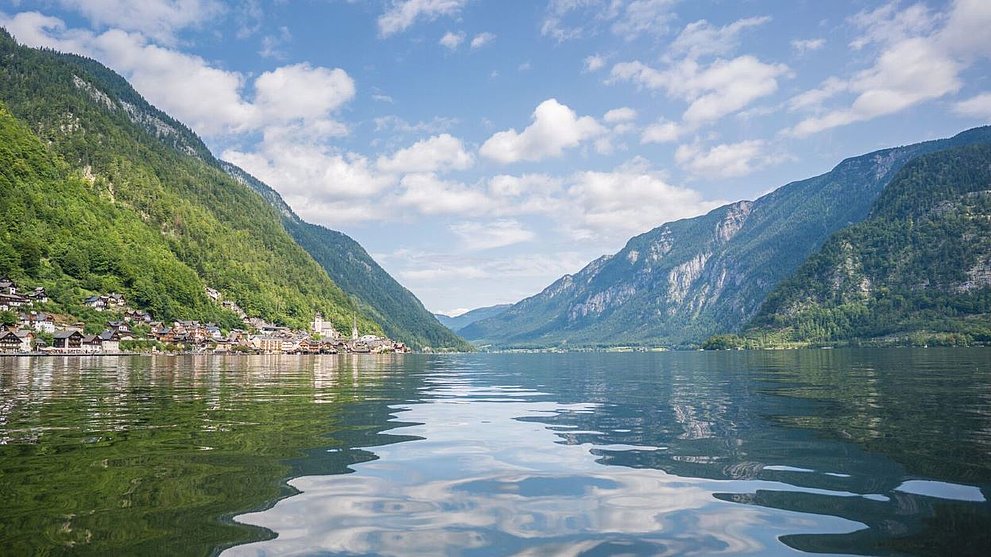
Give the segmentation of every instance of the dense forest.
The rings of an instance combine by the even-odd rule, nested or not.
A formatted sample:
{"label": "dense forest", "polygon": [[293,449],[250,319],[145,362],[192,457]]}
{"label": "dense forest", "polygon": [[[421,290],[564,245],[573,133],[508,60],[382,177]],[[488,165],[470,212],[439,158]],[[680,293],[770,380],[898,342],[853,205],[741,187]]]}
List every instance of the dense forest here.
{"label": "dense forest", "polygon": [[[744,334],[750,343],[767,344],[857,342],[911,344],[956,344],[991,343],[991,146],[984,144],[952,149],[919,157],[903,168],[874,204],[869,219],[839,231],[788,280],[782,283],[769,297]],[[733,339],[723,337],[712,341],[733,344]]]}
{"label": "dense forest", "polygon": [[22,47],[0,29],[0,101],[6,104],[3,120],[5,138],[0,167],[4,167],[4,209],[0,217],[0,274],[7,273],[27,285],[42,284],[50,288],[54,300],[68,308],[87,294],[116,289],[160,319],[197,318],[232,323],[233,316],[209,304],[204,287],[216,288],[252,315],[283,324],[304,328],[318,310],[342,330],[348,330],[355,313],[362,331],[381,333],[381,328],[345,294],[283,228],[280,215],[257,194],[228,175],[196,136],[180,123],[148,104],[119,76],[94,61],[77,56]]}

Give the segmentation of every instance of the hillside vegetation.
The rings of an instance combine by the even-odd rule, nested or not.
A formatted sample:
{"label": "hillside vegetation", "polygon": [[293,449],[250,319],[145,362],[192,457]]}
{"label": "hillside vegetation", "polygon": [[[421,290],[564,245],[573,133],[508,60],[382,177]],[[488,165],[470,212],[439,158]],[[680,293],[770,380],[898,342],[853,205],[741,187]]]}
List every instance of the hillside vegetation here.
{"label": "hillside vegetation", "polygon": [[868,219],[839,231],[789,279],[776,288],[747,329],[745,336],[771,344],[790,343],[826,344],[842,342],[949,344],[991,343],[991,146],[984,144],[948,150],[919,157],[904,167],[875,203]]}
{"label": "hillside vegetation", "polygon": [[[7,269],[27,284],[45,280],[58,293],[62,287],[97,291],[115,287],[163,320],[180,317],[220,318],[203,293],[205,285],[216,288],[251,314],[276,322],[303,328],[317,310],[345,331],[356,312],[363,331],[382,332],[287,233],[277,211],[254,192],[225,173],[200,140],[184,126],[147,103],[122,78],[96,62],[81,57],[19,46],[6,32],[0,31],[0,99],[8,107],[4,114],[4,132],[17,142],[3,151],[0,166],[6,167],[4,203],[10,207],[0,215]],[[56,299],[70,304],[67,292]],[[27,125],[17,126],[11,115]]]}
{"label": "hillside vegetation", "polygon": [[352,297],[360,310],[381,325],[386,335],[415,349],[427,347],[460,351],[471,350],[471,345],[441,325],[416,297],[381,268],[360,244],[345,234],[303,221],[285,202],[278,193],[240,168],[230,163],[222,162],[224,169],[231,175],[257,192],[280,213],[284,227],[294,240],[316,260],[333,280]]}

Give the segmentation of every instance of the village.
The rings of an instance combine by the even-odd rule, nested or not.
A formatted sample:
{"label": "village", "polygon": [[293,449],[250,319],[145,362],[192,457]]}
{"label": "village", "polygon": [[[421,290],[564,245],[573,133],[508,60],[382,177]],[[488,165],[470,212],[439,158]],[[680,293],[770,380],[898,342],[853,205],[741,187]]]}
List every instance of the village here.
{"label": "village", "polygon": [[317,312],[308,330],[296,330],[270,323],[256,317],[250,317],[234,302],[225,300],[217,289],[207,288],[206,293],[211,300],[238,315],[245,326],[224,331],[218,324],[187,320],[168,322],[156,321],[150,313],[130,307],[124,295],[114,292],[89,297],[82,301],[85,306],[109,316],[102,331],[87,333],[86,323],[65,323],[65,317],[35,309],[48,303],[49,297],[41,286],[21,293],[13,279],[0,278],[0,314],[6,317],[0,325],[0,354],[57,354],[68,355],[147,353],[333,354],[374,354],[411,352],[407,345],[376,335],[360,335],[354,315],[350,336],[345,336]]}

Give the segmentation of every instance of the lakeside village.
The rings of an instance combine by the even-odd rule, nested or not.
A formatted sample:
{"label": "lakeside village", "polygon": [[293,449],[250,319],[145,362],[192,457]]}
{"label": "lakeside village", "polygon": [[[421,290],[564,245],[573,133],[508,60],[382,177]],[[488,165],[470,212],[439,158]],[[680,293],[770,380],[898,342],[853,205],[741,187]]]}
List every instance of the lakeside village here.
{"label": "lakeside village", "polygon": [[98,334],[86,334],[83,323],[66,323],[59,316],[31,309],[37,304],[45,304],[50,300],[42,287],[20,293],[16,284],[10,278],[0,278],[0,312],[9,316],[0,326],[0,354],[114,354],[140,352],[242,353],[251,354],[354,354],[409,353],[410,349],[402,343],[374,335],[359,335],[355,318],[350,337],[345,337],[317,312],[309,331],[296,330],[268,323],[259,318],[250,318],[235,302],[223,300],[218,290],[207,288],[206,293],[215,302],[237,314],[245,325],[244,329],[232,329],[225,334],[216,324],[193,321],[178,321],[170,323],[156,322],[149,313],[129,307],[123,295],[112,293],[87,298],[83,304],[99,312],[107,312],[120,318],[106,321],[106,328]]}

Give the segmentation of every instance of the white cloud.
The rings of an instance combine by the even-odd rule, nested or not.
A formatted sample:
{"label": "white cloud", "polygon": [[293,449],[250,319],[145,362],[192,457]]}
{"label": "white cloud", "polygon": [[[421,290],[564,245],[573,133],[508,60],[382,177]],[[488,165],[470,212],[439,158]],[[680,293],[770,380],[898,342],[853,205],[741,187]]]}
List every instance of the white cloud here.
{"label": "white cloud", "polygon": [[637,117],[637,111],[629,107],[621,107],[610,110],[603,115],[603,121],[609,124],[617,124],[635,121]]}
{"label": "white cloud", "polygon": [[[677,0],[633,0],[628,2],[616,19],[611,28],[616,35],[631,40],[642,34],[662,35],[667,33],[669,22],[675,18],[672,9]],[[613,2],[614,6],[619,3]]]}
{"label": "white cloud", "polygon": [[669,120],[662,119],[645,128],[641,135],[641,143],[664,143],[677,141],[678,139],[685,131],[684,127],[677,123]]}
{"label": "white cloud", "polygon": [[440,39],[439,44],[451,50],[456,50],[465,39],[466,35],[462,32],[451,32],[449,31]]}
{"label": "white cloud", "polygon": [[833,77],[818,88],[793,98],[790,103],[792,108],[817,108],[824,101],[846,91],[855,95],[850,104],[805,118],[783,133],[801,137],[838,127],[896,113],[921,103],[946,96],[959,90],[963,84],[959,74],[977,58],[991,55],[984,37],[991,26],[991,4],[982,0],[956,0],[947,16],[933,14],[924,4],[915,4],[904,9],[896,1],[873,10],[859,13],[851,20],[863,33],[850,46],[858,50],[870,45],[878,45],[879,53],[872,66],[844,79]]}
{"label": "white cloud", "polygon": [[377,161],[377,167],[382,172],[399,174],[433,172],[448,170],[461,170],[469,168],[474,163],[474,157],[465,150],[462,141],[446,133],[417,142],[408,148],[399,150],[390,157],[380,156]]}
{"label": "white cloud", "polygon": [[707,66],[702,66],[694,60],[686,59],[663,70],[654,69],[638,61],[616,64],[611,71],[612,80],[630,81],[649,89],[664,89],[669,96],[682,99],[690,103],[683,115],[684,122],[695,125],[716,120],[741,109],[757,99],[774,93],[778,89],[777,79],[788,72],[787,66],[780,64],[766,64],[749,54],[729,60],[719,59]]}
{"label": "white cloud", "polygon": [[850,86],[850,82],[833,77],[829,77],[818,88],[809,90],[795,96],[788,100],[788,108],[792,111],[811,108],[816,110],[826,101],[841,93],[848,91]]}
{"label": "white cloud", "polygon": [[81,14],[95,25],[101,27],[111,27],[122,30],[139,32],[167,44],[175,43],[175,34],[184,29],[197,26],[223,14],[225,10],[224,3],[213,0],[58,0],[59,4]]}
{"label": "white cloud", "polygon": [[[344,70],[316,67],[305,64],[285,66],[261,74],[251,82],[241,73],[216,68],[202,58],[150,43],[141,34],[112,29],[99,34],[85,30],[68,29],[63,21],[33,12],[23,12],[0,22],[22,42],[31,46],[43,46],[96,58],[125,76],[138,92],[154,104],[205,136],[221,136],[289,126],[297,127],[301,120],[310,128],[304,131],[309,135],[341,135],[344,126],[332,120],[332,114],[355,96],[355,84]],[[249,85],[253,85],[253,96],[248,95]]]}
{"label": "white cloud", "polygon": [[524,227],[519,221],[512,219],[503,219],[489,222],[465,222],[453,225],[449,228],[461,239],[462,248],[471,251],[477,251],[486,250],[509,246],[534,240],[537,236],[531,231]]}
{"label": "white cloud", "polygon": [[254,82],[255,94],[255,103],[265,116],[269,116],[274,120],[285,120],[321,118],[334,111],[353,98],[355,94],[355,85],[353,80],[344,70],[315,67],[303,63],[278,68],[261,74]]}
{"label": "white cloud", "polygon": [[675,159],[678,164],[694,174],[710,178],[725,178],[741,176],[749,174],[774,161],[763,153],[767,144],[761,140],[750,140],[731,144],[721,144],[706,150],[697,145],[680,145],[675,153]]}
{"label": "white cloud", "polygon": [[395,183],[393,177],[379,173],[367,158],[352,153],[342,154],[317,145],[287,142],[266,142],[256,152],[244,152],[232,149],[224,152],[221,157],[239,166],[287,196],[305,197],[313,201],[332,202],[369,198],[387,189]]}
{"label": "white cloud", "polygon": [[936,18],[923,3],[918,3],[901,10],[901,3],[896,0],[869,11],[865,10],[850,18],[851,23],[862,30],[862,34],[850,43],[851,48],[859,50],[871,44],[889,45],[909,38],[921,36],[931,32],[936,23]]}
{"label": "white cloud", "polygon": [[389,9],[378,18],[379,33],[383,37],[387,37],[405,30],[414,24],[417,20],[421,19],[430,21],[442,16],[448,16],[458,14],[468,0],[393,0]]}
{"label": "white cloud", "polygon": [[583,61],[584,68],[583,71],[589,73],[597,71],[605,66],[605,58],[601,56],[596,54],[587,56]]}
{"label": "white cloud", "polygon": [[492,209],[492,202],[485,192],[457,182],[442,180],[432,173],[410,174],[403,177],[400,183],[400,193],[398,201],[401,205],[415,209],[419,214],[430,215],[450,214],[459,215],[485,215]]}
{"label": "white cloud", "polygon": [[496,39],[496,35],[487,31],[482,33],[478,34],[471,40],[470,44],[470,48],[475,49],[480,48]]}
{"label": "white cloud", "polygon": [[672,57],[683,57],[691,59],[697,59],[704,56],[729,54],[738,48],[740,33],[746,29],[759,26],[771,20],[769,17],[752,17],[739,20],[722,27],[714,27],[705,20],[700,20],[687,25],[669,47],[668,52]]}
{"label": "white cloud", "polygon": [[670,221],[701,214],[724,203],[717,201],[705,201],[697,191],[668,184],[662,175],[650,169],[649,164],[640,158],[609,172],[586,171],[577,173],[568,180],[566,198],[576,206],[569,213],[573,215],[565,225],[576,238],[608,238],[618,240],[643,232]]}
{"label": "white cloud", "polygon": [[574,110],[552,98],[541,103],[534,111],[532,124],[521,132],[512,129],[496,133],[483,144],[479,152],[482,156],[503,164],[524,160],[536,161],[561,155],[565,149],[575,147],[583,141],[602,134],[606,131],[595,119],[589,116],[578,117]]}
{"label": "white cloud", "polygon": [[825,39],[819,38],[814,39],[796,39],[791,41],[791,47],[800,55],[801,55],[818,50],[824,47],[826,42]]}
{"label": "white cloud", "polygon": [[991,3],[984,0],[956,0],[944,26],[934,38],[941,48],[952,55],[960,58],[963,63],[968,64],[973,61],[974,57],[987,57],[991,56],[987,38],[988,30],[991,26]]}
{"label": "white cloud", "polygon": [[668,23],[674,19],[673,6],[678,0],[550,0],[541,29],[543,35],[551,37],[560,42],[579,38],[593,33],[606,24],[615,35],[631,40],[643,34],[662,35],[668,33]]}
{"label": "white cloud", "polygon": [[980,119],[991,122],[991,92],[985,92],[955,104],[953,108],[954,112],[961,115]]}
{"label": "white cloud", "polygon": [[913,38],[902,41],[883,51],[873,67],[858,73],[844,85],[838,81],[831,86],[836,92],[846,89],[857,94],[849,108],[835,109],[820,116],[812,116],[801,121],[788,132],[793,135],[802,137],[825,130],[898,112],[924,101],[938,98],[958,90],[962,84],[957,76],[961,66],[954,60],[938,50],[932,42],[921,38]]}

